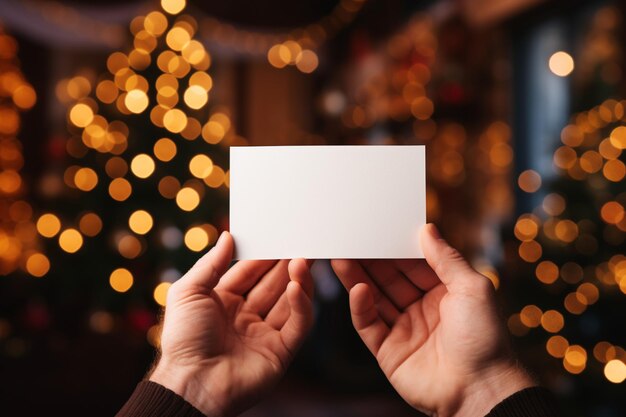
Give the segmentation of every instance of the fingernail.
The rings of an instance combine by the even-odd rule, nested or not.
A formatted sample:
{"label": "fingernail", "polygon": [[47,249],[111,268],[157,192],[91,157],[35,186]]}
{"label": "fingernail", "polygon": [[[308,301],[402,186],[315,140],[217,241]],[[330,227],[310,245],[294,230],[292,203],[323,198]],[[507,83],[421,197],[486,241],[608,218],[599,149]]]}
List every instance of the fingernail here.
{"label": "fingernail", "polygon": [[442,239],[441,235],[438,229],[435,224],[431,223],[430,224],[429,230],[432,237],[436,239]]}

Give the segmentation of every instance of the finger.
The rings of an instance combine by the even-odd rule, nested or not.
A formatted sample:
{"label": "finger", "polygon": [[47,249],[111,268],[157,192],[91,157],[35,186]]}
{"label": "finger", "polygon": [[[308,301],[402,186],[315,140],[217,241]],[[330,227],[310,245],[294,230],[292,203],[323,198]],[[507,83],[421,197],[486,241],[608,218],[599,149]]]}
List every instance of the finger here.
{"label": "finger", "polygon": [[231,292],[240,295],[244,295],[254,287],[257,283],[277,262],[276,260],[248,260],[237,262],[224,276],[220,281],[216,288],[222,290]]}
{"label": "finger", "polygon": [[290,308],[289,317],[280,331],[282,341],[292,357],[304,340],[308,331],[312,325],[313,319],[313,313],[312,302],[300,284],[295,281],[291,281],[288,285],[286,291],[287,300]]}
{"label": "finger", "polygon": [[[305,292],[309,299],[313,299],[314,286],[313,279],[310,272],[310,268],[312,261],[301,259],[292,259],[288,265],[288,271],[290,280],[298,282]],[[290,308],[286,293],[283,293],[277,302],[270,310],[265,319],[266,323],[276,329],[282,328],[289,316]]]}
{"label": "finger", "polygon": [[225,231],[221,235],[216,244],[210,251],[200,258],[184,276],[175,284],[180,288],[199,288],[202,292],[209,293],[216,286],[221,277],[227,269],[232,259],[232,255],[234,246],[232,238],[229,232]]}
{"label": "finger", "polygon": [[437,276],[424,259],[401,259],[395,261],[396,267],[418,288],[425,292],[429,291],[441,282]]}
{"label": "finger", "polygon": [[420,241],[426,260],[443,284],[449,289],[452,287],[472,285],[476,280],[476,275],[480,275],[469,265],[458,251],[450,246],[440,235],[434,224],[427,224],[422,229],[420,233]]}
{"label": "finger", "polygon": [[374,302],[383,320],[391,327],[400,314],[398,310],[385,294],[384,295],[372,280],[360,264],[354,260],[332,260],[331,265],[344,287],[349,291],[356,285],[360,283],[364,283],[368,285],[372,294]]}
{"label": "finger", "polygon": [[265,317],[265,322],[278,331],[282,328],[289,317],[290,313],[290,308],[289,303],[286,292],[281,295],[279,299],[274,306],[273,306]]}
{"label": "finger", "polygon": [[359,335],[369,350],[376,356],[382,344],[389,334],[390,329],[380,316],[378,311],[375,305],[371,287],[364,283],[357,283],[350,291],[349,298],[352,322]]}
{"label": "finger", "polygon": [[269,270],[249,292],[246,298],[245,309],[262,317],[266,316],[274,305],[278,302],[280,297],[284,292],[289,282],[288,265],[288,260],[280,260]]}
{"label": "finger", "polygon": [[288,271],[290,280],[298,282],[304,290],[307,295],[311,300],[313,299],[314,285],[313,278],[310,271],[310,268],[313,261],[300,258],[298,259],[293,259],[289,262],[288,267]]}
{"label": "finger", "polygon": [[360,262],[372,280],[377,286],[401,312],[403,310],[422,296],[422,292],[396,267],[393,261],[387,260],[365,260]]}

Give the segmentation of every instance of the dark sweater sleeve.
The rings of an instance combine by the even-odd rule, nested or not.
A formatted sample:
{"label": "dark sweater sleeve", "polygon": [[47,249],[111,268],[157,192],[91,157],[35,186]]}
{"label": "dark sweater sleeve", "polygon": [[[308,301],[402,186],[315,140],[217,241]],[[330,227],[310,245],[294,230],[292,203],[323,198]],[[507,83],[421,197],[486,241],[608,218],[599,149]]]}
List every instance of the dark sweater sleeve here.
{"label": "dark sweater sleeve", "polygon": [[116,417],[205,417],[202,413],[180,396],[174,392],[156,383],[149,381],[142,381],[137,386],[135,390],[127,402],[117,414]]}
{"label": "dark sweater sleeve", "polygon": [[549,390],[541,387],[531,387],[520,391],[507,398],[495,406],[485,417],[559,417],[556,405],[556,400]]}

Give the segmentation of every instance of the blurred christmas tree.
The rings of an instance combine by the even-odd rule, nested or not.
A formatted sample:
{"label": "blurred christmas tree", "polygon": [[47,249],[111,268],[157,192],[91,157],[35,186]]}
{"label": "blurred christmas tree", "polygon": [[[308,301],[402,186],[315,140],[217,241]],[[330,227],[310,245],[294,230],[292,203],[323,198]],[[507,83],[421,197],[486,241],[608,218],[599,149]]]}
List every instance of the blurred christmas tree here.
{"label": "blurred christmas tree", "polygon": [[[508,290],[514,293],[520,308],[508,318],[509,329],[515,336],[528,336],[519,341],[527,354],[546,365],[542,370],[544,379],[566,397],[584,396],[594,408],[590,414],[605,415],[619,415],[612,406],[623,400],[618,387],[626,378],[626,336],[623,331],[624,303],[626,292],[626,184],[624,180],[626,173],[626,100],[607,99],[595,106],[599,91],[615,93],[621,79],[619,75],[620,49],[616,34],[618,12],[610,8],[602,8],[596,15],[589,34],[581,43],[581,60],[585,61],[584,72],[577,80],[574,102],[588,109],[572,114],[569,124],[561,130],[561,143],[554,152],[553,161],[556,174],[542,189],[542,179],[535,171],[527,170],[520,175],[518,183],[522,190],[529,193],[543,193],[543,203],[531,213],[522,214],[517,220],[514,230],[519,258],[509,266],[512,276]],[[573,61],[567,65],[551,62],[551,69],[556,75],[567,76],[573,69]],[[554,361],[544,356],[545,350],[551,357],[559,359],[567,374],[556,368]],[[560,75],[558,69],[567,68],[567,72]],[[539,333],[532,328],[542,328],[545,332]],[[586,378],[574,377],[584,373]]]}
{"label": "blurred christmas tree", "polygon": [[49,267],[48,258],[35,250],[38,244],[37,235],[32,219],[33,210],[25,199],[29,191],[20,173],[24,163],[22,144],[18,138],[22,122],[20,113],[33,107],[38,97],[30,84],[26,81],[17,58],[17,42],[0,27],[0,275],[6,275],[20,268],[27,270],[32,276],[41,276],[47,272]]}
{"label": "blurred christmas tree", "polygon": [[109,73],[94,77],[88,73],[60,82],[56,94],[69,105],[68,124],[71,137],[67,140],[52,140],[50,148],[51,162],[41,186],[47,211],[39,216],[37,226],[39,233],[49,239],[48,252],[55,261],[49,270],[57,288],[83,288],[90,293],[88,304],[101,307],[92,315],[91,324],[95,331],[108,331],[112,325],[111,311],[124,312],[133,305],[141,312],[130,317],[130,322],[143,332],[154,322],[150,299],[164,306],[167,289],[194,261],[199,253],[215,242],[219,230],[227,227],[227,198],[228,174],[223,167],[227,164],[227,146],[243,141],[234,135],[228,113],[215,107],[209,109],[209,96],[213,81],[208,72],[212,59],[201,43],[194,39],[198,26],[194,18],[184,12],[185,2],[180,0],[162,0],[161,9],[133,19],[130,26],[134,45],[129,51],[112,53],[105,62]]}

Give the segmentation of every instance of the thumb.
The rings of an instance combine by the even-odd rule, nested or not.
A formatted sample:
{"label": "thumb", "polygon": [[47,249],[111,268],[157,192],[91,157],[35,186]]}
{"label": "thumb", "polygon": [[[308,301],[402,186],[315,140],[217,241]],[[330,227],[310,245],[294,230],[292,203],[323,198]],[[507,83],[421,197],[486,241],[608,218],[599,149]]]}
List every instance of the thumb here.
{"label": "thumb", "polygon": [[234,245],[232,237],[229,232],[225,231],[221,235],[214,247],[197,261],[187,273],[178,281],[174,284],[180,287],[193,288],[199,288],[204,292],[209,293],[217,284],[222,275],[225,273],[232,259]]}
{"label": "thumb", "polygon": [[424,226],[420,232],[420,243],[427,262],[445,286],[467,284],[471,281],[475,281],[476,275],[480,275],[471,267],[457,250],[449,245],[441,236],[438,230],[434,224],[430,223]]}

